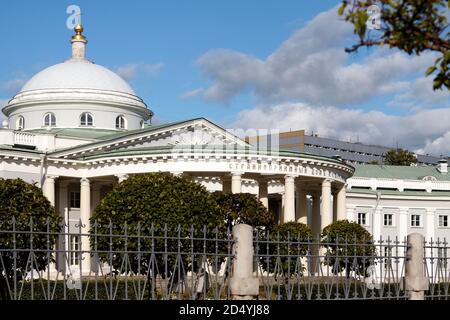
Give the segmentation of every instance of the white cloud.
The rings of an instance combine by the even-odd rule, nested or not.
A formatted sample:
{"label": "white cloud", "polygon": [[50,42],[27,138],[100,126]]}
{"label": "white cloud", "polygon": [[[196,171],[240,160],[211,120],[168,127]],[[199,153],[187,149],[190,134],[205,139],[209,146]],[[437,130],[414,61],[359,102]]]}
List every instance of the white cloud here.
{"label": "white cloud", "polygon": [[449,156],[450,154],[450,131],[447,131],[446,133],[434,140],[428,140],[423,148],[422,148],[416,151],[420,153],[425,153],[434,154],[438,156],[441,155],[445,155]]}
{"label": "white cloud", "polygon": [[236,120],[230,127],[247,129],[251,128],[260,129],[277,129],[285,131],[291,129],[305,129],[308,133],[315,132],[320,136],[340,139],[354,142],[357,138],[364,143],[393,146],[398,142],[401,147],[437,155],[449,153],[450,135],[449,130],[450,108],[423,110],[408,116],[400,116],[388,115],[379,111],[368,111],[338,108],[331,106],[313,106],[301,103],[286,103],[267,108],[258,107],[241,111]]}
{"label": "white cloud", "polygon": [[198,88],[184,93],[179,97],[183,100],[186,100],[194,98],[198,96],[204,92],[204,89],[202,88]]}
{"label": "white cloud", "polygon": [[411,109],[418,108],[425,108],[429,106],[440,107],[448,107],[450,104],[450,91],[447,89],[437,90],[433,90],[433,80],[430,76],[426,78],[422,77],[417,79],[413,82],[407,84],[404,92],[396,96],[393,101],[391,101],[389,105],[395,106],[399,106]]}
{"label": "white cloud", "polygon": [[13,79],[5,82],[3,82],[0,84],[0,88],[8,92],[9,93],[14,94],[18,93],[27,81],[26,79],[18,78],[17,79]]}
{"label": "white cloud", "polygon": [[373,97],[385,94],[393,94],[408,89],[410,79],[418,75],[423,75],[427,67],[432,65],[436,56],[430,53],[419,56],[409,56],[400,52],[387,49],[373,49],[372,53],[360,61],[350,60],[354,57],[344,52],[348,38],[353,37],[351,24],[343,21],[337,14],[337,7],[319,14],[304,27],[296,32],[279,47],[275,52],[264,60],[247,54],[231,50],[219,49],[210,50],[198,59],[197,64],[206,78],[213,82],[204,92],[202,97],[207,101],[228,102],[234,97],[249,89],[261,103],[277,103],[296,100],[325,105],[342,105],[366,101]]}
{"label": "white cloud", "polygon": [[165,65],[162,62],[154,64],[128,64],[118,67],[116,71],[118,75],[127,81],[131,81],[138,76],[139,72],[141,72],[149,76],[156,76],[161,72]]}

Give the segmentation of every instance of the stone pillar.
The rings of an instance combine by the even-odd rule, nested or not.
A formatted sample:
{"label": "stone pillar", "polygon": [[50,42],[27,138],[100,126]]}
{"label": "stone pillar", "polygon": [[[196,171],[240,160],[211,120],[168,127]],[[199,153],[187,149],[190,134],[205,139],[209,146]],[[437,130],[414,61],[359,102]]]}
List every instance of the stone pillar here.
{"label": "stone pillar", "polygon": [[50,202],[52,206],[55,206],[55,179],[58,177],[56,176],[46,175],[43,186],[43,194]]}
{"label": "stone pillar", "polygon": [[321,225],[320,204],[321,200],[318,193],[313,193],[312,196],[312,208],[311,227],[313,234],[314,238],[321,234]]}
{"label": "stone pillar", "polygon": [[129,175],[127,174],[120,174],[115,176],[118,178],[118,183],[120,183],[126,180],[127,178],[128,180]]}
{"label": "stone pillar", "polygon": [[298,181],[297,185],[297,189],[296,210],[296,221],[300,223],[304,223],[304,224],[308,225],[308,212],[307,195],[305,190],[301,189],[300,184]]}
{"label": "stone pillar", "polygon": [[223,177],[222,178],[222,192],[226,194],[230,194],[231,192],[231,178],[227,176]]}
{"label": "stone pillar", "polygon": [[[90,181],[85,178],[81,178],[80,197],[80,218],[82,226],[81,227],[81,234],[87,234],[90,228],[90,224],[89,220],[91,212],[91,202],[90,185]],[[87,253],[83,253],[82,258],[81,266],[81,270],[83,274],[89,273],[91,269],[90,248],[90,242],[88,236],[81,236],[81,247],[82,251],[88,251]]]}
{"label": "stone pillar", "polygon": [[333,216],[331,204],[331,181],[326,179],[322,183],[322,191],[321,212],[320,211],[321,219],[321,229],[322,231],[325,227],[333,222]]}
{"label": "stone pillar", "polygon": [[337,212],[336,219],[339,220],[343,220],[347,219],[346,214],[346,187],[344,184],[341,189],[337,192],[337,197],[336,195],[337,201],[336,200],[337,208]]}
{"label": "stone pillar", "polygon": [[230,288],[233,301],[234,300],[248,300],[258,296],[259,292],[259,282],[258,278],[253,276],[254,251],[253,244],[253,229],[250,225],[242,224],[238,224],[233,227],[233,238],[236,241],[233,246],[233,252],[234,256],[233,263],[233,272],[230,281]]}
{"label": "stone pillar", "polygon": [[242,173],[238,172],[234,172],[232,173],[231,190],[233,194],[236,194],[241,193],[242,185],[242,177],[241,179]]}
{"label": "stone pillar", "polygon": [[285,178],[285,195],[284,208],[283,223],[296,221],[295,220],[295,186],[294,181],[295,183],[295,177],[291,175],[286,175]]}
{"label": "stone pillar", "polygon": [[259,199],[267,209],[269,208],[268,201],[268,181],[264,179],[260,179],[262,180],[258,180],[259,190]]}

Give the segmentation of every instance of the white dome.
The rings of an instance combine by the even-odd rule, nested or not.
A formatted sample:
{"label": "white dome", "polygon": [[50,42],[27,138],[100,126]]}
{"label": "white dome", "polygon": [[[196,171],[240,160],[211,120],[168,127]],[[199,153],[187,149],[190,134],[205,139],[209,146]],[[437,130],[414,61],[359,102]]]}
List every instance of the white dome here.
{"label": "white dome", "polygon": [[62,89],[94,89],[121,92],[136,95],[132,88],[118,75],[105,67],[97,65],[86,59],[70,59],[65,62],[57,64],[47,68],[33,76],[24,86],[20,92],[35,90]]}

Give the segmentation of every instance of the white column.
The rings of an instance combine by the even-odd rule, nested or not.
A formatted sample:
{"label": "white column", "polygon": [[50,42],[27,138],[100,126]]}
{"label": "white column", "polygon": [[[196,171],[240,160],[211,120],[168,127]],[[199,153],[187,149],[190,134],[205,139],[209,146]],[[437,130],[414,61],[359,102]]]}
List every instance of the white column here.
{"label": "white column", "polygon": [[[90,227],[90,223],[89,221],[91,210],[90,180],[83,178],[81,179],[80,196],[80,216],[82,227],[81,229],[83,234],[88,234]],[[83,259],[81,264],[82,272],[87,274],[91,270],[90,253],[83,253]],[[90,251],[90,244],[88,236],[82,236],[81,243],[81,247],[83,251]]]}
{"label": "white column", "polygon": [[258,180],[259,192],[259,199],[267,209],[269,208],[268,201],[268,181],[265,179],[260,179],[262,180]]}
{"label": "white column", "polygon": [[381,233],[381,227],[383,219],[382,212],[382,208],[378,207],[373,213],[374,217],[373,216],[372,235],[374,240],[376,240],[380,239]]}
{"label": "white column", "polygon": [[285,195],[284,210],[283,223],[296,221],[295,220],[295,177],[291,175],[286,175],[285,178]]}
{"label": "white column", "polygon": [[408,223],[408,208],[400,208],[399,212],[398,227],[398,240],[402,242],[403,240],[404,242],[406,235],[407,237]]}
{"label": "white column", "polygon": [[312,208],[311,227],[313,234],[314,238],[321,234],[321,225],[320,204],[321,200],[318,193],[313,193],[312,196]]}
{"label": "white column", "polygon": [[321,218],[321,230],[322,230],[327,226],[332,223],[333,217],[331,202],[331,181],[326,179],[322,183],[322,193],[321,210],[320,214]]}
{"label": "white column", "polygon": [[296,221],[300,223],[308,224],[308,218],[307,195],[305,190],[301,189],[300,183],[298,180],[297,185],[297,190],[296,195],[297,193],[296,206]]}
{"label": "white column", "polygon": [[339,188],[339,190],[336,197],[337,197],[337,213],[336,217],[338,221],[341,220],[345,220],[346,218],[346,187],[344,184],[340,190]]}
{"label": "white column", "polygon": [[120,183],[126,180],[127,178],[128,180],[129,175],[127,174],[120,174],[115,176],[118,178],[118,183]]}
{"label": "white column", "polygon": [[55,176],[47,175],[45,178],[43,186],[43,194],[50,202],[52,206],[55,206],[55,180],[57,177]]}
{"label": "white column", "polygon": [[241,193],[242,185],[242,177],[241,179],[242,173],[238,172],[234,172],[232,173],[231,190],[233,194]]}
{"label": "white column", "polygon": [[435,239],[435,225],[436,209],[434,208],[427,208],[426,210],[425,225],[426,229],[425,238],[428,242],[431,238]]}

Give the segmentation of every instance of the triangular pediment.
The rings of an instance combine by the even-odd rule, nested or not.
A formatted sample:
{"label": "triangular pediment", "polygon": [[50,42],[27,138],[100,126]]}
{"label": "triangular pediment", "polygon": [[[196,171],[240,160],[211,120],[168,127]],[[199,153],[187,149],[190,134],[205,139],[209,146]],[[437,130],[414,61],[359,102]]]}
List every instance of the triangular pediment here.
{"label": "triangular pediment", "polygon": [[101,141],[91,143],[53,152],[50,156],[59,158],[74,159],[80,159],[98,153],[139,150],[156,147],[196,146],[221,145],[234,145],[242,147],[249,146],[246,142],[230,132],[203,118],[200,118],[171,124],[157,126],[153,127],[120,134],[115,134]]}

